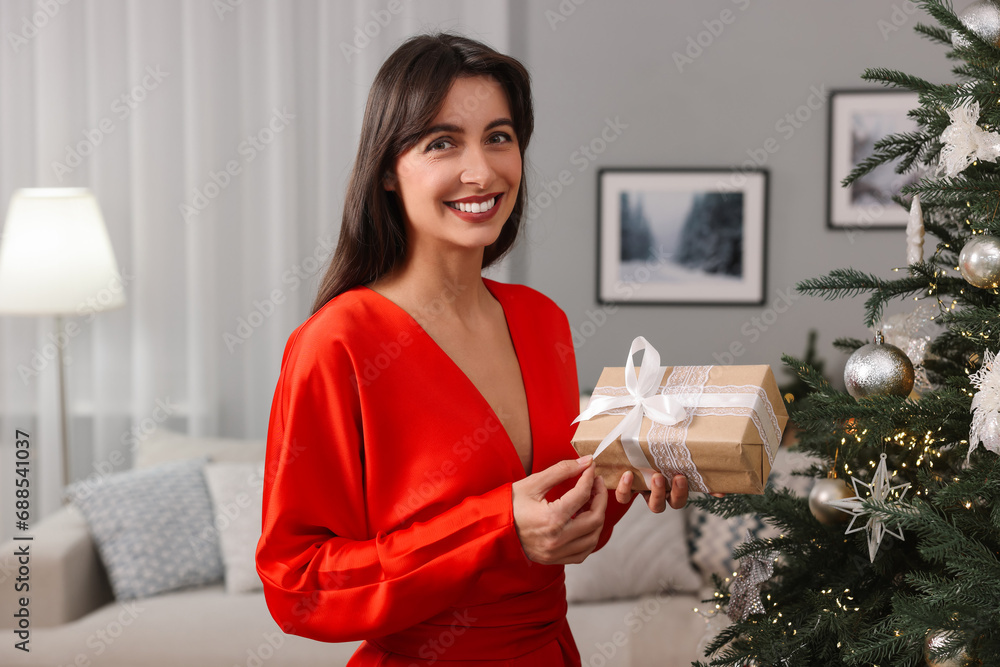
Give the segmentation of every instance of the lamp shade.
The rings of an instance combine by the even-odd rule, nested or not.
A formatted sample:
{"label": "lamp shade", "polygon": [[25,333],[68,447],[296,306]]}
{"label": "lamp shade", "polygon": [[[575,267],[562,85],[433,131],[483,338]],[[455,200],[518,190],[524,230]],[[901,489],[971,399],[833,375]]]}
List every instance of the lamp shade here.
{"label": "lamp shade", "polygon": [[85,306],[90,310],[107,310],[123,306],[125,302],[119,271],[104,221],[96,198],[88,188],[28,188],[15,191],[11,200],[0,244],[0,313],[28,315],[64,314],[76,313]]}

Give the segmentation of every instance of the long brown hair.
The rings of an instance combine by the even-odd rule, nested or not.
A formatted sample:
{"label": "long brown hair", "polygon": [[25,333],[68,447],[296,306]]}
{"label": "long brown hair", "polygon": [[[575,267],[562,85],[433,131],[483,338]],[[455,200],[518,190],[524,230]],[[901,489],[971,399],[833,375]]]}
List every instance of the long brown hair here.
{"label": "long brown hair", "polygon": [[[395,193],[384,190],[383,180],[398,156],[417,143],[440,109],[454,80],[466,76],[487,76],[497,81],[506,93],[522,160],[533,130],[533,115],[529,74],[520,62],[479,42],[455,34],[440,33],[413,37],[404,42],[383,64],[375,78],[366,105],[357,154],[347,190],[338,244],[318,290],[312,312],[316,312],[332,298],[354,287],[371,282],[390,272],[405,255],[407,242],[403,218]],[[512,246],[520,229],[527,196],[524,170],[513,210],[496,241],[484,250],[483,268],[501,258]]]}

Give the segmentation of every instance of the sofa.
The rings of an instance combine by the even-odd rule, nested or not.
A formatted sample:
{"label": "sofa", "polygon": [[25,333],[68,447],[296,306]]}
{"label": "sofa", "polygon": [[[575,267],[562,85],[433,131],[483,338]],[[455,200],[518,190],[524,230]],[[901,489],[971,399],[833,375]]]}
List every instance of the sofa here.
{"label": "sofa", "polygon": [[[28,653],[14,647],[22,638],[15,633],[22,594],[13,592],[19,569],[14,550],[25,542],[6,542],[0,552],[0,622],[5,640],[0,644],[0,665],[140,667],[146,665],[244,667],[345,665],[359,643],[329,644],[284,634],[269,614],[258,582],[246,582],[246,567],[253,552],[236,554],[243,559],[243,590],[234,592],[227,560],[223,579],[116,602],[113,585],[81,504],[72,501],[36,524],[31,531]],[[712,596],[710,572],[725,574],[734,567],[729,555],[748,529],[759,535],[771,529],[752,517],[724,520],[691,507],[654,515],[638,499],[616,528],[611,541],[582,564],[566,566],[569,621],[585,666],[681,666],[702,658],[702,648],[726,623],[725,617],[701,601]],[[138,444],[133,456],[133,474],[191,461],[207,466],[260,466],[264,455],[264,441],[190,437],[161,429]],[[223,513],[239,513],[259,531],[259,489],[224,500],[214,496],[216,527]],[[781,448],[770,480],[787,486],[794,483],[784,470],[806,467],[796,452]],[[256,539],[244,536],[243,551]],[[107,480],[92,479],[88,486],[95,487]]]}

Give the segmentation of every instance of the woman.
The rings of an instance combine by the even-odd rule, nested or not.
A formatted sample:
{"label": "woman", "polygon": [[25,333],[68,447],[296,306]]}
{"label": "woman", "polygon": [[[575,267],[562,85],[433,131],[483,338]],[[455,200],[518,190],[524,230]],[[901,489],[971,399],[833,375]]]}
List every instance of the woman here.
{"label": "woman", "polygon": [[[285,350],[268,431],[263,527],[256,558],[269,609],[286,632],[326,641],[365,640],[350,665],[477,664],[580,665],[580,658],[567,624],[563,564],[580,562],[605,543],[632,500],[630,473],[623,474],[612,504],[589,456],[578,460],[570,444],[579,391],[567,317],[553,302],[530,288],[482,279],[481,272],[511,248],[521,223],[526,199],[522,160],[534,126],[528,74],[520,63],[470,39],[445,34],[410,38],[382,65],[369,96],[336,253],[321,285],[312,316],[291,335]],[[666,508],[666,479],[658,474],[646,501],[655,513]],[[671,485],[670,504],[677,509],[686,503],[687,480],[679,474]]]}

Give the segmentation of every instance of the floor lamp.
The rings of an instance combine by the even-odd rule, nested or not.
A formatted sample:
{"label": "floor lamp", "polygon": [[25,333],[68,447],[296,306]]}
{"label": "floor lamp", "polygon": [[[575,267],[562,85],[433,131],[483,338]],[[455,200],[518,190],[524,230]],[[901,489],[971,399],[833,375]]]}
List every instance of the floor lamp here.
{"label": "floor lamp", "polygon": [[30,188],[14,191],[0,241],[0,315],[54,315],[57,333],[59,410],[61,423],[63,471],[63,487],[69,483],[69,455],[63,347],[71,339],[63,330],[63,315],[122,307],[125,302],[120,276],[107,230],[96,197],[88,188]]}

